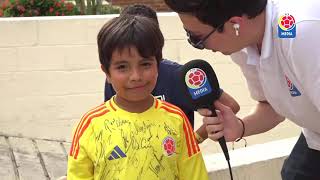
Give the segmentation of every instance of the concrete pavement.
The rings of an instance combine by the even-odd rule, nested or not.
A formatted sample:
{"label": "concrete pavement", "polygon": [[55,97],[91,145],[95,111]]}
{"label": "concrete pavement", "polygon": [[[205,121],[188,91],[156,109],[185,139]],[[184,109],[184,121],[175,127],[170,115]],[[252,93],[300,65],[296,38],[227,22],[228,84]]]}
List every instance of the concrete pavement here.
{"label": "concrete pavement", "polygon": [[1,166],[0,171],[0,180],[54,180],[61,176],[66,175],[67,161],[67,153],[70,147],[70,143],[49,140],[35,139],[16,137],[0,136],[0,162]]}

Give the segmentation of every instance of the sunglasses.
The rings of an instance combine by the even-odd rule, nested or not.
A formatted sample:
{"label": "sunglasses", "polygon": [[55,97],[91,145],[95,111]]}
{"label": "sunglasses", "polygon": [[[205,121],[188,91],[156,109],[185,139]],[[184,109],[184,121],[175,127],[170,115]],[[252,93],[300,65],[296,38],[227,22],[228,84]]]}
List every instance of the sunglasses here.
{"label": "sunglasses", "polygon": [[185,30],[187,34],[189,44],[190,44],[194,47],[198,49],[203,50],[205,47],[204,43],[215,31],[223,26],[223,24],[220,24],[219,26],[208,33],[204,38],[200,39],[198,37],[194,36],[192,32],[186,29]]}

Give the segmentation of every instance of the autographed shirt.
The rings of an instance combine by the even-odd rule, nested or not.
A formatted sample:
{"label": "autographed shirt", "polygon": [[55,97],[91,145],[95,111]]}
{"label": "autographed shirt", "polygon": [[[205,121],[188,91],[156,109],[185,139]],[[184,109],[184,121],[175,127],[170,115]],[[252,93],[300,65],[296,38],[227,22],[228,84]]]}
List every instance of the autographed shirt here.
{"label": "autographed shirt", "polygon": [[74,132],[73,140],[68,160],[68,180],[101,179],[101,180],[118,179],[122,180],[133,179],[146,179],[151,180],[156,179],[171,180],[175,179],[206,180],[208,176],[200,150],[196,142],[191,125],[181,109],[166,102],[156,99],[152,107],[142,113],[130,113],[118,107],[115,103],[113,97],[110,100],[103,104],[86,113],[78,124]]}

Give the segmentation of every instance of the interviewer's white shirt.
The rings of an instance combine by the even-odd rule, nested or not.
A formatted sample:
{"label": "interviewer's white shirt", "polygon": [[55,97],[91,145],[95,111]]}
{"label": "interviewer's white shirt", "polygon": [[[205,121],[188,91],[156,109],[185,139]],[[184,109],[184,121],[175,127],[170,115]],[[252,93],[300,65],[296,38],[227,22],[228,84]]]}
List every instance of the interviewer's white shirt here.
{"label": "interviewer's white shirt", "polygon": [[[305,1],[297,0],[269,0],[266,9],[266,23],[261,55],[259,55],[256,47],[249,47],[231,55],[233,61],[239,65],[245,76],[252,98],[259,101],[266,100],[271,104],[275,111],[296,123],[303,128],[303,132],[310,148],[320,150],[320,0],[309,0]],[[296,38],[278,38],[278,21],[279,17],[288,13],[295,18],[296,26]],[[289,80],[291,83],[291,92],[288,84]],[[291,95],[301,93],[300,97]]]}

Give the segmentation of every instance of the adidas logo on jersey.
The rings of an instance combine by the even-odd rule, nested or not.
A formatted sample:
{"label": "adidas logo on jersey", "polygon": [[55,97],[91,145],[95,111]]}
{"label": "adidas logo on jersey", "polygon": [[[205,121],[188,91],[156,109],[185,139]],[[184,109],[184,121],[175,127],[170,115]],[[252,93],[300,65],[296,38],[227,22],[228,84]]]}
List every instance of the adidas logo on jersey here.
{"label": "adidas logo on jersey", "polygon": [[125,153],[117,146],[115,146],[108,159],[109,160],[113,160],[121,158],[127,157]]}

